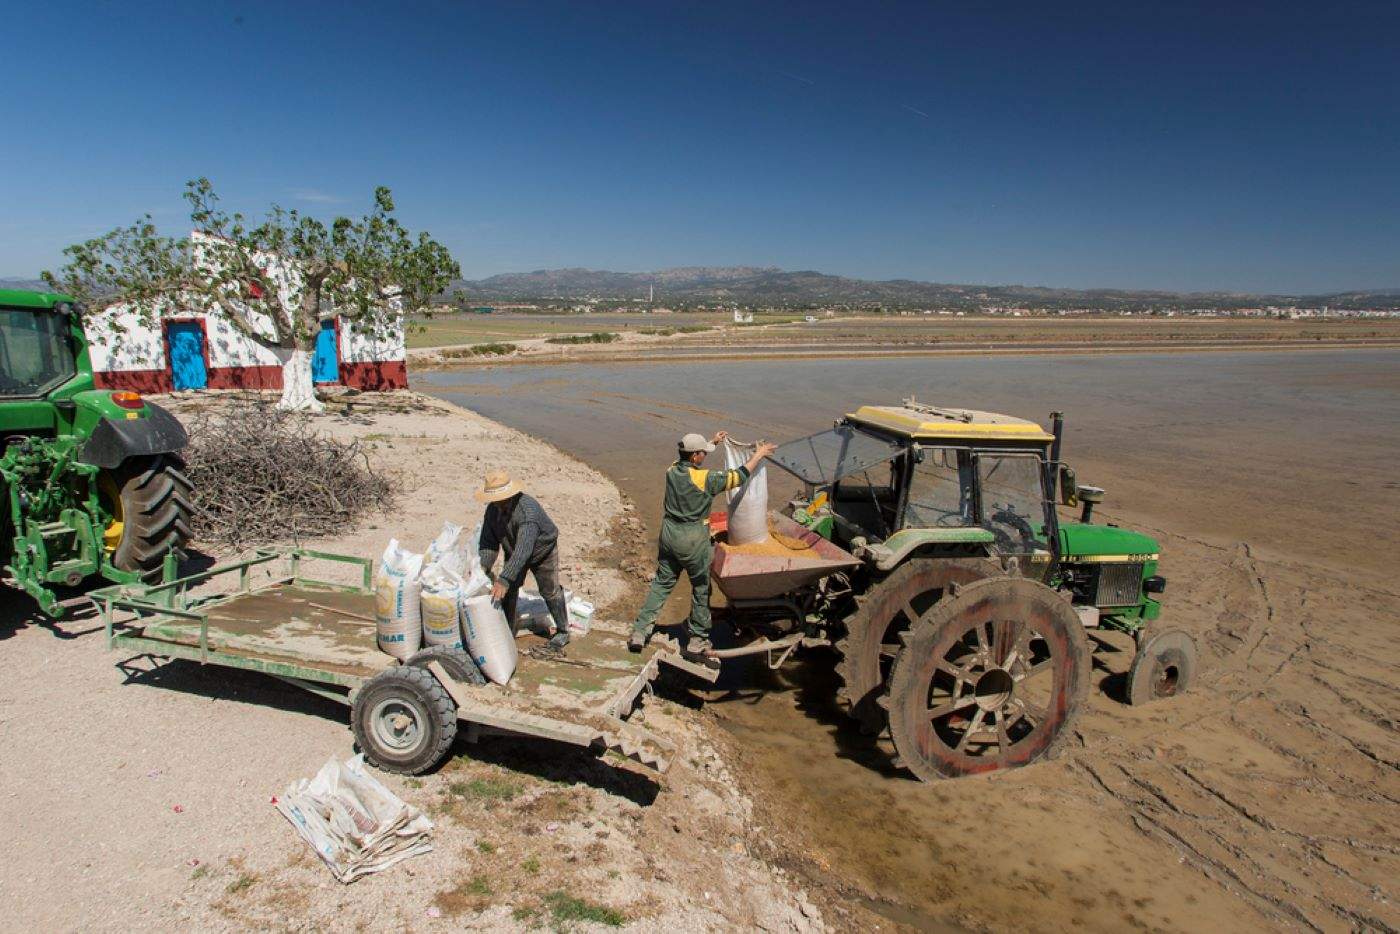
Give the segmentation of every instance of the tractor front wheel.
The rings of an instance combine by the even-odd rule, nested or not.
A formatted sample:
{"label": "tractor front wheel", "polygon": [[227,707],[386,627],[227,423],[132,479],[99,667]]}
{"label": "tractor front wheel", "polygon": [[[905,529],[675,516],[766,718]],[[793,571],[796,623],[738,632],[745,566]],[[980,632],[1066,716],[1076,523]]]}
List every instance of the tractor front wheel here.
{"label": "tractor front wheel", "polygon": [[1024,579],[996,578],[971,583],[932,606],[901,639],[904,643],[892,666],[886,700],[892,739],[902,764],[922,780],[971,775],[1020,766],[1053,754],[1070,734],[1072,725],[1086,699],[1090,677],[1090,650],[1083,626],[1067,600],[1042,583]]}
{"label": "tractor front wheel", "polygon": [[103,534],[103,543],[114,566],[121,570],[137,572],[149,578],[159,574],[165,554],[172,549],[179,554],[190,537],[191,485],[182,472],[183,462],[174,453],[130,458],[113,470],[104,470],[98,477],[99,494],[112,518]]}

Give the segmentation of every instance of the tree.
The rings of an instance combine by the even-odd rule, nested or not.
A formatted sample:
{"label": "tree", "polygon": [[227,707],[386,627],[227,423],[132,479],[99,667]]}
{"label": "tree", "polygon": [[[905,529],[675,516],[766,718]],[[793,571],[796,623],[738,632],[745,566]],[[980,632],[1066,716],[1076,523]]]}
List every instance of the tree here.
{"label": "tree", "polygon": [[237,332],[274,352],[283,367],[282,408],[320,411],[312,386],[311,359],[322,319],[337,316],[371,340],[384,340],[406,315],[422,312],[461,272],[447,249],[423,232],[414,237],[397,221],[389,188],[376,188],[372,212],[357,220],[339,216],[329,223],[275,205],[256,227],[238,213],[226,214],[208,178],[187,182],[185,194],[195,232],[186,238],[160,236],[150,216],[65,250],[68,261],[57,274],[45,271],[42,278],[54,289],[74,296],[90,322],[117,343],[123,338],[117,318],[99,313],[122,304],[150,328],[171,312],[196,310],[223,317]]}

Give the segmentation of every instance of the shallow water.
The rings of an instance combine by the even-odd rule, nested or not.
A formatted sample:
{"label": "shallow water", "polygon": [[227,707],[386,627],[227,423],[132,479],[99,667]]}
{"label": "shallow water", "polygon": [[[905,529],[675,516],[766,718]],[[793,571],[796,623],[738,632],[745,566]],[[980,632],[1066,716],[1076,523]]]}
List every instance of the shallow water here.
{"label": "shallow water", "polygon": [[[1318,566],[1389,587],[1400,538],[1400,351],[1346,350],[1152,355],[823,360],[515,367],[415,373],[415,386],[553,442],[611,475],[654,524],[664,471],[683,432],[728,429],[737,437],[783,440],[822,429],[861,403],[897,401],[913,392],[922,401],[1000,411],[1048,422],[1051,408],[1067,412],[1065,455],[1083,483],[1108,487],[1104,518],[1217,543],[1250,542],[1256,554]],[[966,917],[1012,919],[1034,904],[1040,928],[1083,923],[1100,928],[1139,923],[1178,929],[1231,910],[1227,895],[1206,887],[1186,867],[1140,865],[1142,851],[1096,824],[1092,810],[1073,819],[1058,816],[1084,807],[1073,778],[1038,767],[996,777],[924,786],[890,766],[887,747],[859,735],[837,707],[830,657],[812,652],[781,672],[725,670],[739,686],[710,705],[734,736],[792,839],[803,841],[808,865],[879,898],[867,905],[908,926],[937,927],[951,908]],[[1173,554],[1167,548],[1161,569],[1168,578],[1167,613],[1174,593],[1193,582],[1173,575]],[[679,615],[685,600],[673,596],[670,619]]]}

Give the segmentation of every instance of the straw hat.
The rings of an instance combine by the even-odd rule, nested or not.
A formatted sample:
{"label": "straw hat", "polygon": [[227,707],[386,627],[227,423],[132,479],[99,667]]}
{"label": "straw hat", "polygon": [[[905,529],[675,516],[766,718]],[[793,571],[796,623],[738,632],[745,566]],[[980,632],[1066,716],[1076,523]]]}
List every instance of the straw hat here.
{"label": "straw hat", "polygon": [[510,498],[522,492],[522,488],[503,470],[492,470],[485,475],[483,488],[474,493],[474,497],[478,502],[489,503],[502,501]]}

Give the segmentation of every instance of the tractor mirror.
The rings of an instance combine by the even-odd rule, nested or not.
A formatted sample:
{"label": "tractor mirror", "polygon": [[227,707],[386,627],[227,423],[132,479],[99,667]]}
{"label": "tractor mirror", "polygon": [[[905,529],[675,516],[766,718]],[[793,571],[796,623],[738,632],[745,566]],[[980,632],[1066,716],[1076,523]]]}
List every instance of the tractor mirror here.
{"label": "tractor mirror", "polygon": [[1064,505],[1072,507],[1078,505],[1078,488],[1074,470],[1068,466],[1060,465],[1059,472],[1060,501]]}

